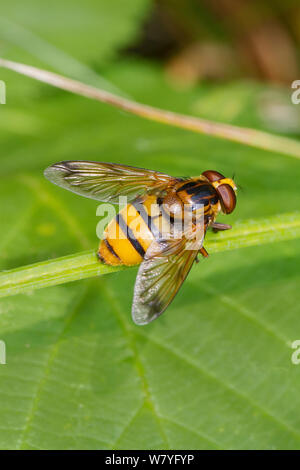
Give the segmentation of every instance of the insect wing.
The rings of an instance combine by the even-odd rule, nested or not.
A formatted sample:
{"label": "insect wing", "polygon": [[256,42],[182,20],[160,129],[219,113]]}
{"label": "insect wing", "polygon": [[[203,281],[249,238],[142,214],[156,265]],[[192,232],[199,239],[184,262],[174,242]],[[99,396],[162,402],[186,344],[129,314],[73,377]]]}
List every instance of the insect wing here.
{"label": "insect wing", "polygon": [[147,250],[144,261],[140,265],[135,285],[132,312],[132,316],[135,323],[139,325],[148,324],[162,314],[176,295],[187,276],[197,255],[199,247],[199,245],[196,250],[188,249],[188,241],[184,238],[179,241],[154,241]]}
{"label": "insect wing", "polygon": [[126,196],[129,202],[146,193],[159,193],[163,191],[178,179],[159,172],[123,165],[108,163],[81,161],[64,161],[53,165],[47,168],[44,173],[45,177],[53,183],[80,195],[104,202],[118,203],[119,196]]}

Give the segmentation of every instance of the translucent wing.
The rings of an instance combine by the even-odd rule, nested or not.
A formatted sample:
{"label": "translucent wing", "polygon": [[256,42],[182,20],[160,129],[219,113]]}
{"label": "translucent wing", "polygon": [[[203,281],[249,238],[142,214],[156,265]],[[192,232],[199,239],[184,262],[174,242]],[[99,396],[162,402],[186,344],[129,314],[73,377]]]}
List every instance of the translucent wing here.
{"label": "translucent wing", "polygon": [[159,172],[122,165],[109,163],[82,161],[64,161],[53,165],[47,168],[44,173],[45,177],[53,183],[83,196],[105,202],[118,203],[119,196],[126,196],[129,202],[146,193],[150,193],[161,192],[171,184],[179,180]]}
{"label": "translucent wing", "polygon": [[132,316],[135,323],[139,325],[143,325],[152,321],[162,314],[171,302],[177,293],[188,274],[202,244],[197,242],[197,249],[192,249],[191,242],[184,238],[178,241],[170,240],[154,241],[150,246],[146,253],[145,259],[141,264],[138,273],[135,285],[132,312]]}

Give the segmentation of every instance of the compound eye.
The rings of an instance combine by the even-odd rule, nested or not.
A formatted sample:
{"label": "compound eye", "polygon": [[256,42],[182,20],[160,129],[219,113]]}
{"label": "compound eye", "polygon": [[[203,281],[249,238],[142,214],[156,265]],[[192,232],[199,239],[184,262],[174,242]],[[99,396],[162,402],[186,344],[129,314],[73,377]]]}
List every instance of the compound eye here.
{"label": "compound eye", "polygon": [[228,184],[222,184],[218,186],[216,190],[218,194],[223,212],[226,214],[230,214],[235,209],[236,203],[236,196],[234,191],[232,187]]}
{"label": "compound eye", "polygon": [[207,170],[202,173],[202,175],[206,177],[210,182],[214,182],[225,178],[223,175],[216,171],[212,170]]}

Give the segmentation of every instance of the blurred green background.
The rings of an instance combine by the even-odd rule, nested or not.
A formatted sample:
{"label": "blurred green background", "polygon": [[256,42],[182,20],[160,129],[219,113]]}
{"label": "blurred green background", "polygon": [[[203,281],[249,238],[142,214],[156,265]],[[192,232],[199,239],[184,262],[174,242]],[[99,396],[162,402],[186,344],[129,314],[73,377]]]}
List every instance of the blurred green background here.
{"label": "blurred green background", "polygon": [[[0,339],[7,343],[7,365],[0,365],[0,449],[65,449],[298,449],[300,445],[300,366],[291,364],[291,342],[300,338],[299,245],[297,240],[217,254],[195,266],[173,304],[162,317],[145,328],[133,325],[130,312],[136,269],[0,300]],[[0,56],[49,69],[147,104],[231,124],[251,127],[300,139],[300,106],[291,104],[291,82],[299,78],[300,7],[297,1],[195,0],[133,0],[123,1],[69,0],[48,2],[1,0]],[[235,213],[219,220],[229,223],[299,210],[300,163],[297,159],[149,122],[1,69],[0,79],[6,81],[7,103],[0,106],[0,211],[1,215],[0,270],[4,270],[98,246],[95,232],[97,203],[53,186],[43,178],[43,170],[55,161],[75,159],[100,160],[151,168],[175,175],[197,175],[210,168],[235,178],[242,188]]]}

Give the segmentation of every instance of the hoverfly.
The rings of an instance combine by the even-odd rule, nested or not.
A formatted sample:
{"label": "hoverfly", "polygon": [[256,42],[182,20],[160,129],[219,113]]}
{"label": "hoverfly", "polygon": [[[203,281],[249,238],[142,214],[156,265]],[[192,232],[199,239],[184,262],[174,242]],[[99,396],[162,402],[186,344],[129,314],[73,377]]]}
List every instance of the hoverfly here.
{"label": "hoverfly", "polygon": [[[230,225],[217,223],[216,218],[219,213],[229,214],[234,210],[236,203],[236,187],[234,181],[215,171],[209,170],[194,178],[176,178],[160,172],[118,164],[83,161],[64,161],[53,165],[45,170],[45,177],[53,183],[80,195],[100,201],[118,204],[120,196],[127,196],[127,204],[106,227],[97,253],[100,261],[110,265],[140,265],[135,284],[132,308],[132,316],[135,323],[139,325],[147,324],[162,314],[171,302],[182,285],[199,253],[204,257],[209,256],[203,245],[204,236],[209,226],[215,231],[231,229]],[[175,222],[182,221],[182,206],[190,208],[191,218],[187,228],[180,233],[179,237],[174,235]],[[201,222],[196,216],[200,206]]]}

